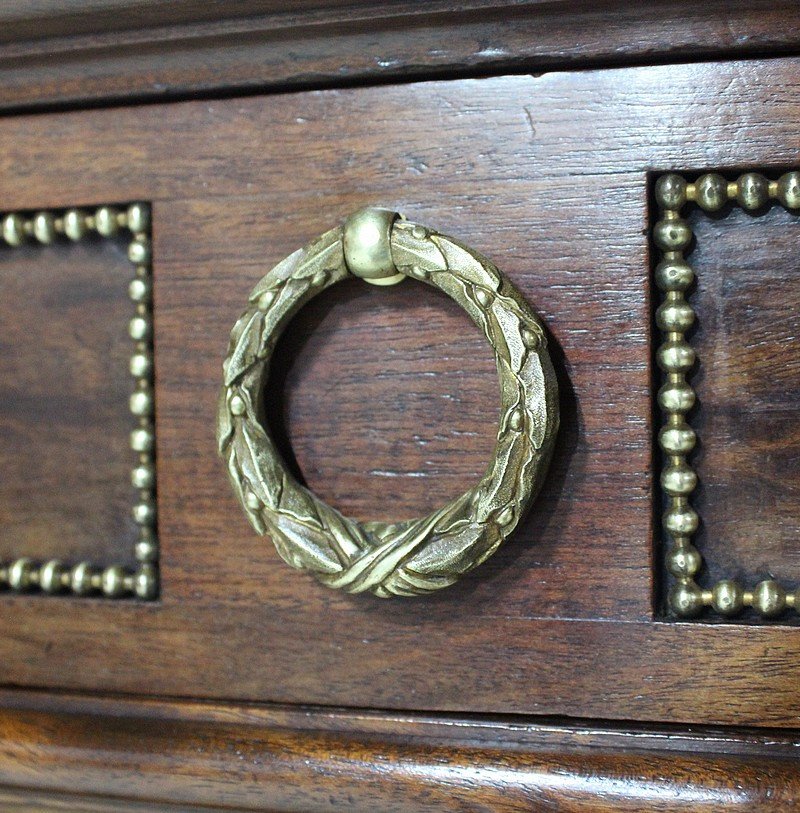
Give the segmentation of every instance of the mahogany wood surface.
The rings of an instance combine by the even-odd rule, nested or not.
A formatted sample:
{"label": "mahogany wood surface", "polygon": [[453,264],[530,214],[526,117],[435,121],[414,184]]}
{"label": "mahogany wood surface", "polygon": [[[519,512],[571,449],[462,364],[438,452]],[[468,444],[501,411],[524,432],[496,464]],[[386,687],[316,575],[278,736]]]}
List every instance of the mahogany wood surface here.
{"label": "mahogany wood surface", "polygon": [[800,584],[800,507],[796,498],[800,484],[800,442],[797,406],[800,393],[800,355],[795,344],[800,322],[796,304],[800,291],[796,254],[800,233],[797,217],[778,206],[754,216],[736,207],[714,220],[697,212],[690,218],[697,242],[690,256],[697,275],[696,292],[690,297],[698,312],[698,324],[692,342],[700,357],[694,380],[701,405],[691,420],[702,442],[695,460],[701,485],[695,503],[704,522],[697,541],[705,556],[707,583],[732,576],[752,586],[763,578],[775,578],[789,587]]}
{"label": "mahogany wood surface", "polygon": [[[657,588],[654,559],[648,179],[652,171],[798,165],[799,61],[787,59],[467,80],[184,103],[165,109],[151,106],[8,118],[0,122],[0,196],[18,209],[134,198],[153,201],[156,369],[162,595],[157,604],[7,596],[0,598],[0,678],[5,685],[457,712],[492,712],[797,727],[799,711],[800,630],[789,626],[653,622]],[[431,598],[401,602],[337,595],[281,564],[268,542],[254,536],[235,503],[213,448],[213,413],[227,333],[244,305],[248,291],[269,266],[361,205],[385,204],[464,240],[497,262],[545,318],[560,378],[564,429],[547,485],[532,514],[507,548],[460,585]],[[294,366],[286,369],[285,424],[305,475],[334,502],[358,514],[417,512],[445,498],[481,470],[496,406],[484,350],[456,311],[411,282],[391,295],[344,286],[301,316],[293,336],[309,335]],[[420,473],[424,488],[391,490],[371,470]],[[411,420],[397,424],[392,413],[409,389]],[[447,436],[428,459],[417,438],[436,440],[437,433]],[[445,435],[457,413],[461,441]],[[390,439],[374,445],[375,426]]]}
{"label": "mahogany wood surface", "polygon": [[618,811],[714,813],[733,809],[783,811],[795,810],[800,793],[796,737],[774,732],[632,727],[625,731],[577,721],[570,728],[557,722],[483,718],[465,718],[318,709],[59,697],[18,692],[3,694],[0,715],[0,802],[9,810],[132,811],[177,811],[217,809],[240,811],[456,811]]}
{"label": "mahogany wood surface", "polygon": [[129,477],[134,458],[127,440],[134,423],[127,404],[131,390],[129,363],[132,345],[127,331],[133,308],[126,292],[132,273],[124,242],[88,239],[74,246],[66,241],[50,246],[31,245],[0,250],[0,293],[2,304],[0,344],[0,561],[6,562],[25,555],[41,561],[56,557],[72,564],[85,560],[100,564],[133,564],[136,529],[130,512],[135,497]]}
{"label": "mahogany wood surface", "polygon": [[793,0],[671,0],[648,4],[629,0],[465,0],[407,0],[385,3],[374,0],[305,0],[289,3],[259,0],[232,3],[219,0],[74,0],[68,4],[54,0],[11,0],[0,7],[0,110],[146,99],[162,100],[200,94],[250,93],[272,89],[340,86],[344,83],[406,81],[410,78],[510,72],[526,72],[603,65],[799,53],[800,49],[800,10]]}

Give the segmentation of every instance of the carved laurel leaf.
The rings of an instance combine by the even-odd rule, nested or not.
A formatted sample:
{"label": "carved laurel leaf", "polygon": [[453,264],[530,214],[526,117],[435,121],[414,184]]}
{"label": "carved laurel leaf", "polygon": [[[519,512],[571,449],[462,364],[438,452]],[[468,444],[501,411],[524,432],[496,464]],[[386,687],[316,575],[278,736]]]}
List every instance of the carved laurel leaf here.
{"label": "carved laurel leaf", "polygon": [[224,380],[226,386],[230,386],[251,367],[260,347],[263,324],[263,314],[257,310],[247,312],[247,318],[239,335],[235,341],[232,336],[232,349],[228,357],[225,369]]}
{"label": "carved laurel leaf", "polygon": [[312,570],[312,572],[329,574],[342,572],[343,564],[332,549],[327,535],[321,526],[305,522],[290,514],[283,512],[276,512],[270,524],[273,540],[279,538],[288,554],[283,557],[296,568]]}
{"label": "carved laurel leaf", "polygon": [[410,273],[413,268],[421,268],[430,273],[434,273],[447,270],[448,265],[444,255],[436,243],[431,238],[428,231],[421,227],[398,223],[394,228],[392,240],[392,259],[397,268],[405,273]]}
{"label": "carved laurel leaf", "polygon": [[343,246],[341,236],[341,229],[337,228],[329,231],[313,242],[304,251],[296,268],[286,278],[300,279],[313,276],[319,273],[344,268],[344,261]]}
{"label": "carved laurel leaf", "polygon": [[260,280],[252,290],[249,296],[249,302],[255,303],[260,299],[262,295],[277,288],[286,279],[292,276],[295,269],[307,252],[308,247],[304,247],[294,252],[282,261]]}
{"label": "carved laurel leaf", "polygon": [[468,248],[455,239],[434,234],[430,238],[446,256],[447,265],[462,281],[495,291],[499,290],[501,282],[501,276],[495,267],[483,258],[479,258]]}

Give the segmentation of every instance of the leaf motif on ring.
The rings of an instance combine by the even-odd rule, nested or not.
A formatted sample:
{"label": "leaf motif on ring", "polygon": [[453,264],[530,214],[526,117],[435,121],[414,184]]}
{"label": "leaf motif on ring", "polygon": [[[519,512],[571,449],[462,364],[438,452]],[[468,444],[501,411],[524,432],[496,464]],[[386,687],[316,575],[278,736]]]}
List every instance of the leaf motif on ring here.
{"label": "leaf motif on ring", "polygon": [[321,583],[353,593],[371,592],[380,597],[422,595],[448,586],[484,561],[502,544],[525,515],[545,476],[558,428],[558,391],[543,328],[520,293],[490,262],[459,242],[430,229],[396,219],[388,236],[391,261],[400,273],[440,289],[461,305],[484,333],[495,352],[500,383],[501,419],[495,451],[483,477],[474,487],[424,518],[394,523],[356,523],[325,503],[293,478],[259,420],[267,372],[276,337],[291,317],[313,296],[351,275],[344,259],[342,226],[331,230],[281,262],[254,287],[248,307],[232,331],[217,419],[218,448],[237,496],[257,532],[269,535],[281,557],[294,567],[310,571]]}

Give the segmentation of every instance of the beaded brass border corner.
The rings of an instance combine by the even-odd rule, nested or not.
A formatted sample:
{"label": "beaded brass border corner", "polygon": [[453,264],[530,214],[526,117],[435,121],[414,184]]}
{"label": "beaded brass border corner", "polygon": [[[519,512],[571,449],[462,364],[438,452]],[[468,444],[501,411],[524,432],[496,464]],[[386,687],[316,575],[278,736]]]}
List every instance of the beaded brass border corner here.
{"label": "beaded brass border corner", "polygon": [[135,203],[124,207],[102,206],[90,213],[80,209],[48,210],[31,213],[13,212],[0,216],[2,235],[0,246],[18,247],[29,241],[48,246],[63,236],[74,243],[93,233],[109,239],[125,229],[130,233],[127,255],[134,268],[134,275],[127,290],[135,308],[127,330],[134,344],[129,364],[131,375],[135,382],[129,405],[135,424],[130,436],[130,446],[136,457],[130,479],[137,495],[131,511],[138,528],[138,540],[135,547],[136,569],[127,569],[117,564],[99,568],[86,560],[69,566],[56,559],[40,563],[24,556],[0,565],[0,590],[10,590],[18,593],[39,590],[47,594],[69,593],[79,596],[99,595],[109,598],[133,597],[150,600],[158,595],[158,543],[156,538],[153,365],[152,338],[150,212],[148,204]]}
{"label": "beaded brass border corner", "polygon": [[667,569],[675,580],[668,594],[668,610],[682,618],[695,617],[708,608],[723,616],[732,617],[751,607],[763,618],[775,618],[788,609],[800,610],[800,588],[790,592],[773,579],[763,580],[750,589],[730,579],[719,580],[709,589],[702,588],[695,579],[702,566],[702,556],[692,542],[700,518],[689,502],[697,483],[697,475],[686,458],[695,447],[697,437],[686,419],[695,404],[695,393],[687,379],[695,365],[696,355],[685,335],[695,321],[695,312],[685,297],[694,280],[694,272],[684,256],[694,235],[681,213],[686,205],[694,204],[707,213],[717,212],[730,203],[750,212],[758,212],[774,200],[790,211],[800,211],[800,172],[792,171],[772,181],[757,172],[747,172],[730,182],[717,173],[704,174],[693,183],[676,174],[661,175],[655,184],[655,197],[660,213],[652,232],[655,245],[662,253],[655,271],[655,283],[664,294],[656,312],[656,323],[662,337],[655,358],[665,377],[656,397],[664,420],[658,438],[659,445],[664,455],[659,483],[668,501],[662,522],[664,534],[672,542],[666,556]]}

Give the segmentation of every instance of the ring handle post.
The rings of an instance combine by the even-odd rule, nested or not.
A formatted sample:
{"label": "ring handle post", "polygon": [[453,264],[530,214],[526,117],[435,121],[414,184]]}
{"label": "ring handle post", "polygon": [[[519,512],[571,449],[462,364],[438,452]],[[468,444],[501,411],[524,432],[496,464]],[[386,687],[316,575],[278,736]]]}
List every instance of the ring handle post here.
{"label": "ring handle post", "polygon": [[370,283],[381,286],[394,285],[406,279],[405,275],[399,272],[393,261],[391,247],[391,237],[393,224],[401,215],[390,210],[373,207],[369,207],[358,211],[348,217],[344,224],[343,237],[343,246],[345,262],[350,273]]}

